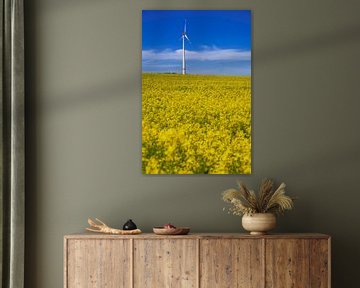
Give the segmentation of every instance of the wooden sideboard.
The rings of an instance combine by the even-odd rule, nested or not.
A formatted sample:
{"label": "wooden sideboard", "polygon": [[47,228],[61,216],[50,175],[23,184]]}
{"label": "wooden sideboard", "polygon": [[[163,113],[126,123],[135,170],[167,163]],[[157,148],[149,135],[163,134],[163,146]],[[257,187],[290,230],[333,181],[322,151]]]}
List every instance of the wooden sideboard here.
{"label": "wooden sideboard", "polygon": [[252,236],[245,234],[192,234],[184,236],[160,236],[153,234],[144,234],[133,236],[121,236],[90,234],[65,235],[64,244],[64,288],[171,288],[175,287],[188,288],[289,288],[329,288],[331,284],[331,244],[329,236],[321,234],[274,234],[262,236]]}

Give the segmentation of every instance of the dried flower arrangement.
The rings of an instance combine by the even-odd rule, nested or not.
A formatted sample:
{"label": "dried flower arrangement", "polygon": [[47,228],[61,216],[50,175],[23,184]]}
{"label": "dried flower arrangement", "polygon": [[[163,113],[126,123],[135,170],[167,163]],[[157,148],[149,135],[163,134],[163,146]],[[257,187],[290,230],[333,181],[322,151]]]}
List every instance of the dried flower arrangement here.
{"label": "dried flower arrangement", "polygon": [[272,180],[268,179],[264,179],[262,182],[258,193],[248,189],[243,182],[238,182],[239,189],[228,189],[222,193],[222,198],[225,202],[230,203],[229,213],[240,216],[245,215],[250,215],[258,213],[264,213],[283,214],[287,210],[293,209],[294,205],[294,198],[285,195],[285,183],[281,183],[279,187],[275,190],[273,188],[274,184]]}

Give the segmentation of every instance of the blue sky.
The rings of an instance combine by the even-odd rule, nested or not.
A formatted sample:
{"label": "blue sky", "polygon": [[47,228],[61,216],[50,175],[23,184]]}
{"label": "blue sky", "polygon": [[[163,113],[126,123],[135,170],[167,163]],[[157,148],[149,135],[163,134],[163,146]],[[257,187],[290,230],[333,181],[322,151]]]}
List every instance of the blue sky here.
{"label": "blue sky", "polygon": [[168,72],[181,73],[182,62],[182,42],[180,38],[184,27],[184,21],[187,20],[187,34],[191,42],[186,42],[187,73],[192,74],[251,75],[251,10],[143,10],[142,17],[142,68],[143,72]]}

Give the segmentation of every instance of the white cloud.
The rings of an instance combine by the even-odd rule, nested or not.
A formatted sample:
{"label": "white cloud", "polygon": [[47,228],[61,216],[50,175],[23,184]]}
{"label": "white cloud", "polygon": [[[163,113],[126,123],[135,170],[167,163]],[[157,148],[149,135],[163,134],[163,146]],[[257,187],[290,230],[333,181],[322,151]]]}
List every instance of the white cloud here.
{"label": "white cloud", "polygon": [[[187,60],[212,61],[247,61],[251,60],[251,51],[246,50],[234,49],[222,49],[215,47],[211,48],[206,47],[202,50],[196,51],[187,50],[186,52]],[[182,60],[182,49],[174,50],[166,49],[161,51],[153,50],[143,50],[142,55],[143,61],[148,61],[177,60]]]}

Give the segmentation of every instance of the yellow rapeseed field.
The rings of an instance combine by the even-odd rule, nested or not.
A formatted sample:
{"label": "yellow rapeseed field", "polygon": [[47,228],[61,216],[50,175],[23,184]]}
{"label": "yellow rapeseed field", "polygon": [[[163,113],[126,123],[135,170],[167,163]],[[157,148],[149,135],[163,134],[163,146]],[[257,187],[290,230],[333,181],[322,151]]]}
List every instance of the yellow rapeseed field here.
{"label": "yellow rapeseed field", "polygon": [[144,174],[251,174],[251,78],[247,76],[223,76],[166,74],[144,73],[142,77],[142,169]]}

